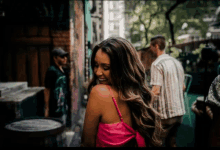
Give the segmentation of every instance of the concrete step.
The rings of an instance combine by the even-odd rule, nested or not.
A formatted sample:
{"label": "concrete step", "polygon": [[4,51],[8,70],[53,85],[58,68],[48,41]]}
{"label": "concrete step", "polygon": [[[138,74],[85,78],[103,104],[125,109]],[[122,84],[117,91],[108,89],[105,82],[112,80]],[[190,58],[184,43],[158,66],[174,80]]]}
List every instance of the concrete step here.
{"label": "concrete step", "polygon": [[43,106],[44,108],[43,101],[43,93],[44,87],[28,87],[28,88],[15,92],[11,92],[11,93],[4,96],[4,98],[1,98],[0,101],[0,116],[2,120],[2,121],[0,124],[4,125],[6,123],[14,120],[15,119],[25,118],[30,117],[35,117],[43,115]]}
{"label": "concrete step", "polygon": [[0,97],[4,97],[9,94],[17,92],[22,90],[27,89],[28,85],[28,83],[26,82],[0,82]]}
{"label": "concrete step", "polygon": [[0,101],[1,102],[5,102],[10,103],[8,102],[15,103],[19,103],[23,101],[29,97],[35,96],[38,93],[44,90],[44,87],[30,87],[14,92],[9,93],[3,97],[5,98]]}

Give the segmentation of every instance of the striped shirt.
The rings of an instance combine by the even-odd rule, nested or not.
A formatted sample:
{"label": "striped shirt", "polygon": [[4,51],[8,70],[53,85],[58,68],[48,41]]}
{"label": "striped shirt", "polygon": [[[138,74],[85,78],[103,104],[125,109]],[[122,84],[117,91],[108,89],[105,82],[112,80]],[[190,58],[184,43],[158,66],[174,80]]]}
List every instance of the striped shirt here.
{"label": "striped shirt", "polygon": [[180,62],[174,58],[166,54],[162,54],[152,63],[151,70],[151,80],[150,84],[153,85],[157,85],[161,86],[159,98],[155,99],[153,105],[156,110],[161,114],[162,119],[166,119],[184,115],[185,114],[185,110],[183,93],[184,75],[184,71],[182,66]]}

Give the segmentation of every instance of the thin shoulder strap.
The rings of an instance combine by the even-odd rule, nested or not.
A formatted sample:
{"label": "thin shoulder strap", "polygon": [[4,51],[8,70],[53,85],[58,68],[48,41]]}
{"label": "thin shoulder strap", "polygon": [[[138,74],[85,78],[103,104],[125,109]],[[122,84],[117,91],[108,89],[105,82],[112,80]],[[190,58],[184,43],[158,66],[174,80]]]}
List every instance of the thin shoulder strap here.
{"label": "thin shoulder strap", "polygon": [[118,107],[115,99],[112,91],[109,85],[107,85],[107,86],[110,91],[110,93],[112,97],[112,99],[116,108],[121,121],[122,123],[123,121],[123,120],[122,116]]}

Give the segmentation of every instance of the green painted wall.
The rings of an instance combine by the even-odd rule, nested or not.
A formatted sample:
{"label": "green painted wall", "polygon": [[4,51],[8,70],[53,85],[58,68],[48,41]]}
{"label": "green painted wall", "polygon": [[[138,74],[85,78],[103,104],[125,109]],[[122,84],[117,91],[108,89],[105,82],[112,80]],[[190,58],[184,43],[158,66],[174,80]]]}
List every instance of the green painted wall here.
{"label": "green painted wall", "polygon": [[[90,0],[85,0],[85,20],[88,27],[88,31],[87,38],[89,43],[90,41],[90,45],[92,42],[92,23],[91,12],[90,14],[91,7],[89,1]],[[89,58],[92,58],[91,57],[92,52],[91,48],[92,47],[88,48],[88,54]],[[91,78],[92,72],[91,66],[90,62],[90,59],[89,60],[90,75]]]}

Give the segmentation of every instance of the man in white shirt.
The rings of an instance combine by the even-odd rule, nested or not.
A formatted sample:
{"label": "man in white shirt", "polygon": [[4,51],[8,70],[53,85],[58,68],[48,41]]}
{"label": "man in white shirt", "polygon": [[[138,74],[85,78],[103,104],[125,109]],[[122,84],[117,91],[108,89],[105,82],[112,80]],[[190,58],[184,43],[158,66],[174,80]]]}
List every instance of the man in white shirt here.
{"label": "man in white shirt", "polygon": [[180,62],[174,58],[165,53],[165,37],[159,35],[151,38],[150,48],[152,52],[153,52],[157,55],[157,59],[152,63],[151,70],[151,80],[150,84],[152,85],[152,91],[155,96],[153,104],[154,108],[161,114],[162,123],[164,127],[167,131],[167,135],[164,143],[166,147],[176,147],[176,135],[178,128],[182,122],[183,116],[185,114],[184,97],[183,98],[185,88],[184,81],[184,71],[182,66]]}

